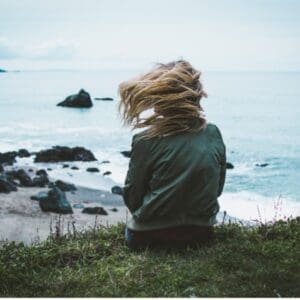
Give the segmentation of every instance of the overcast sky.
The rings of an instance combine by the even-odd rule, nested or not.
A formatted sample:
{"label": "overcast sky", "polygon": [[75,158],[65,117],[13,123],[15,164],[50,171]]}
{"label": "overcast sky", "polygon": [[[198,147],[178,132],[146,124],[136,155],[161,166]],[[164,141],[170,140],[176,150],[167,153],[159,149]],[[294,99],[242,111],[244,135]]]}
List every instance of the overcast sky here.
{"label": "overcast sky", "polygon": [[129,68],[139,68],[159,61],[165,62],[184,57],[203,70],[259,70],[278,71],[283,70],[300,71],[300,1],[294,0],[147,0],[0,0],[0,68],[17,69],[70,68],[74,69]]}

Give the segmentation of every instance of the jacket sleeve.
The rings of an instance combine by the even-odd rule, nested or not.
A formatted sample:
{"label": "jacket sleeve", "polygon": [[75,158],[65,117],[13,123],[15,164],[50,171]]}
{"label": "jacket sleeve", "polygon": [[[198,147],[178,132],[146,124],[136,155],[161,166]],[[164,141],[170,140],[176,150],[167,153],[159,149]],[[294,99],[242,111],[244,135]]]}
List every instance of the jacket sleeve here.
{"label": "jacket sleeve", "polygon": [[216,127],[218,134],[220,140],[222,144],[220,156],[220,175],[218,191],[218,197],[222,194],[225,182],[226,174],[226,149],[225,145],[223,141],[222,135],[219,129]]}
{"label": "jacket sleeve", "polygon": [[135,135],[132,140],[131,159],[130,157],[129,168],[127,174],[123,191],[123,195],[124,201],[130,212],[132,213],[143,205],[143,198],[147,191],[148,187],[148,183],[150,179],[150,168],[149,164],[150,158],[150,151],[146,145],[145,140]]}

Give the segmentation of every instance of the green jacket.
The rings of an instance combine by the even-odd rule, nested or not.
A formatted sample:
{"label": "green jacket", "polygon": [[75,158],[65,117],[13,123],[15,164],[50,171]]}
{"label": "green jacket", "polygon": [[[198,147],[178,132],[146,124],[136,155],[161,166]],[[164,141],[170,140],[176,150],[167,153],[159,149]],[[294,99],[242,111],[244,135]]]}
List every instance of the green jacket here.
{"label": "green jacket", "polygon": [[214,124],[208,124],[206,128],[197,133],[184,133],[160,138],[142,139],[142,132],[133,136],[131,157],[123,194],[125,203],[132,214],[132,219],[127,223],[127,227],[133,230],[148,230],[172,227],[182,225],[195,225],[210,226],[216,223],[216,215],[219,210],[218,197],[222,192],[225,180],[226,164],[225,146],[219,129]]}

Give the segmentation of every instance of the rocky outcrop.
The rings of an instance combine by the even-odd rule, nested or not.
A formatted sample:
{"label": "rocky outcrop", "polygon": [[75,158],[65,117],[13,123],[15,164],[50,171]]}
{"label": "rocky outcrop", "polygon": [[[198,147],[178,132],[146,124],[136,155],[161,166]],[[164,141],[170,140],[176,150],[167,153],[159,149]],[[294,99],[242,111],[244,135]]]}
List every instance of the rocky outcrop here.
{"label": "rocky outcrop", "polygon": [[61,180],[56,180],[55,182],[55,186],[59,188],[61,190],[65,192],[72,191],[73,191],[77,190],[76,186],[73,184],[67,183]]}
{"label": "rocky outcrop", "polygon": [[9,193],[13,191],[17,191],[17,188],[15,184],[8,178],[4,175],[0,175],[0,193]]}
{"label": "rocky outcrop", "polygon": [[2,69],[0,69],[0,73],[3,73],[8,72],[6,70]]}
{"label": "rocky outcrop", "polygon": [[0,163],[6,165],[12,165],[16,162],[16,158],[18,154],[18,152],[14,151],[9,151],[11,152],[0,153]]}
{"label": "rocky outcrop", "polygon": [[234,169],[234,165],[232,163],[228,162],[226,164],[226,169]]}
{"label": "rocky outcrop", "polygon": [[87,207],[82,210],[82,213],[91,214],[107,215],[108,215],[107,211],[102,207]]}
{"label": "rocky outcrop", "polygon": [[54,188],[53,188],[47,192],[47,197],[42,196],[42,200],[40,197],[39,204],[41,209],[45,212],[53,212],[61,214],[67,214],[74,213],[70,204],[67,200],[65,193],[55,186]]}
{"label": "rocky outcrop", "polygon": [[83,89],[81,89],[78,93],[78,94],[71,95],[69,96],[63,101],[57,104],[57,106],[69,107],[82,108],[89,108],[93,106],[93,104],[90,96],[88,92],[87,92]]}
{"label": "rocky outcrop", "polygon": [[121,151],[121,154],[126,157],[129,158],[131,157],[131,151]]}
{"label": "rocky outcrop", "polygon": [[88,172],[93,172],[91,173],[100,172],[98,168],[94,167],[90,167],[85,170]]}
{"label": "rocky outcrop", "polygon": [[31,155],[31,154],[28,150],[24,149],[20,149],[18,152],[18,156],[22,158],[26,157],[30,157]]}
{"label": "rocky outcrop", "polygon": [[118,186],[114,186],[111,188],[111,192],[114,194],[123,195],[123,188],[122,188]]}
{"label": "rocky outcrop", "polygon": [[82,147],[76,147],[72,148],[68,147],[56,146],[51,149],[43,150],[41,151],[36,153],[36,156],[34,162],[52,162],[73,161],[96,161],[96,159],[92,152]]}
{"label": "rocky outcrop", "polygon": [[101,97],[103,98],[99,97],[95,97],[97,98],[94,98],[94,100],[103,101],[113,101],[113,98],[107,97]]}
{"label": "rocky outcrop", "polygon": [[261,164],[257,164],[254,166],[259,167],[265,167],[269,165],[268,163],[263,163]]}
{"label": "rocky outcrop", "polygon": [[111,175],[113,173],[111,171],[107,171],[103,173],[103,176]]}

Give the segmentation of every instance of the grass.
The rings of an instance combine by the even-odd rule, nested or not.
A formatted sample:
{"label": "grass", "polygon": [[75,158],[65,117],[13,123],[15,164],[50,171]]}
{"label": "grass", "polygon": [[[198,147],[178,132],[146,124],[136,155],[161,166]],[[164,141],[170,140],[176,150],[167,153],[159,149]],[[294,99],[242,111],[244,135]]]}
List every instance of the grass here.
{"label": "grass", "polygon": [[300,297],[300,292],[300,218],[268,224],[252,228],[236,224],[226,224],[216,228],[214,239],[205,245],[181,250],[147,250],[138,253],[132,252],[125,246],[123,236],[124,224],[108,227],[101,227],[82,232],[75,232],[62,236],[55,233],[46,241],[29,246],[12,242],[4,244],[0,249],[0,296],[7,297],[154,297]]}

